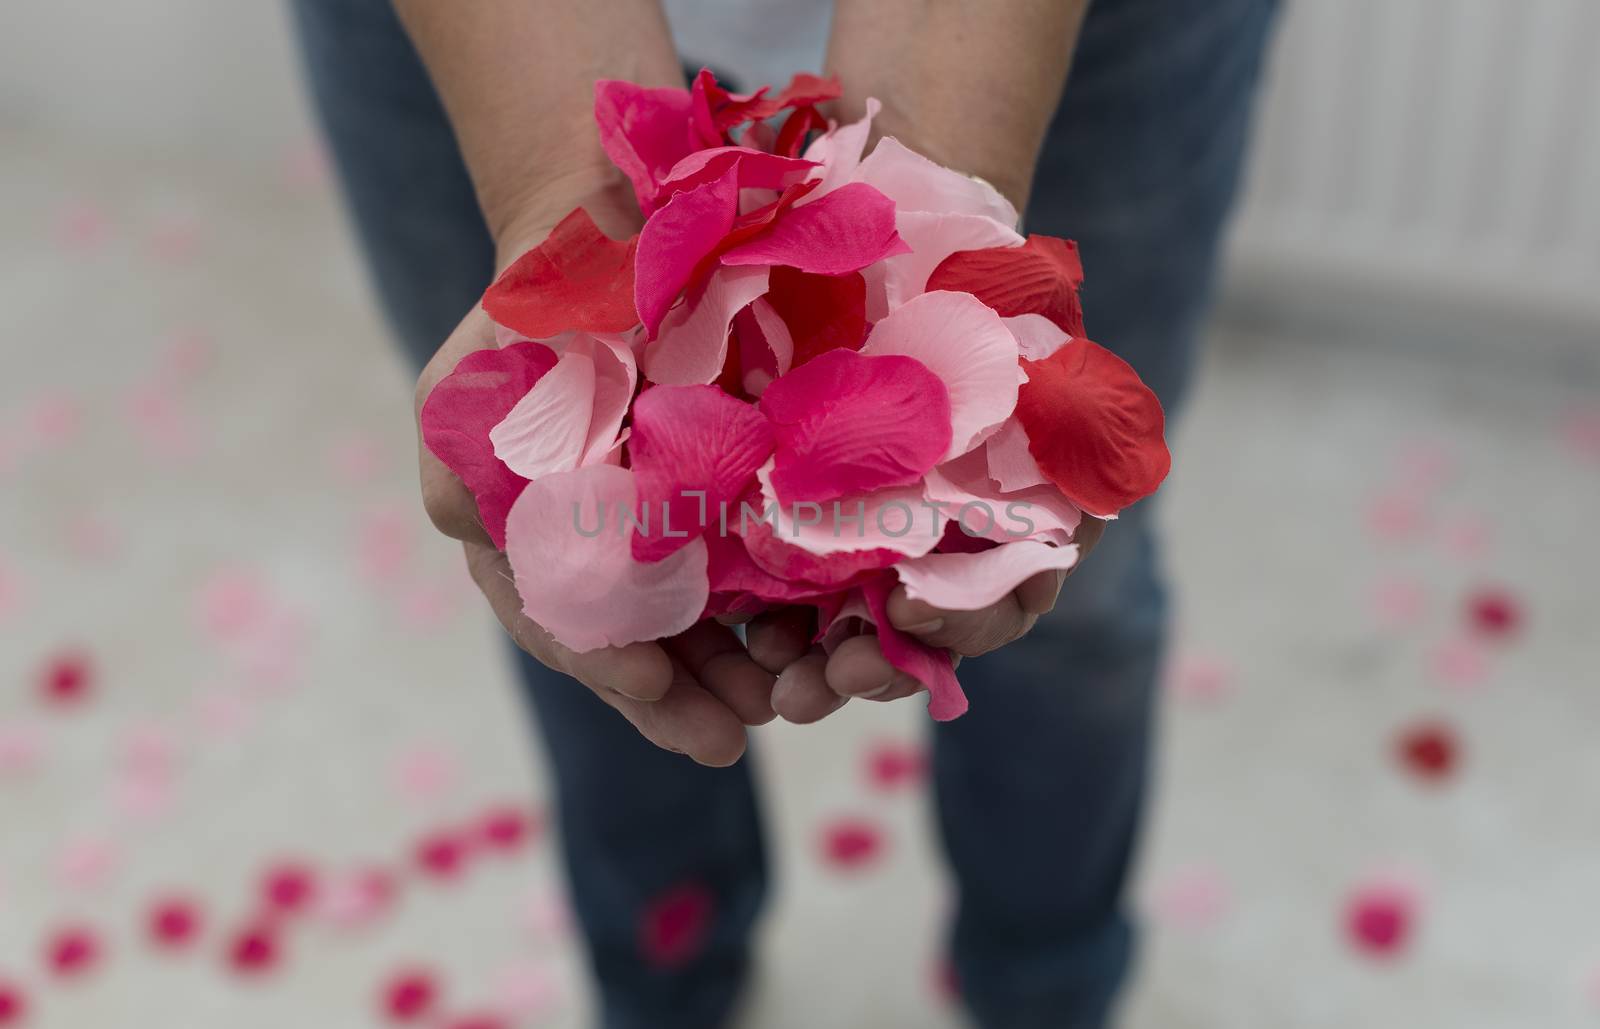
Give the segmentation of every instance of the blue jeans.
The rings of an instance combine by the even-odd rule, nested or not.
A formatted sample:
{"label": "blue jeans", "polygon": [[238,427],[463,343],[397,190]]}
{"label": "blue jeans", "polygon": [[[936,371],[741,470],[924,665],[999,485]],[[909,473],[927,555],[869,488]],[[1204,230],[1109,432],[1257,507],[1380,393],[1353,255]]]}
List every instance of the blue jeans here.
{"label": "blue jeans", "polygon": [[[960,896],[950,946],[964,1001],[982,1026],[997,1029],[1103,1027],[1131,961],[1133,936],[1123,897],[1139,827],[1167,611],[1147,504],[1126,513],[1064,590],[1058,608],[1023,640],[960,668],[972,711],[957,721],[931,726],[939,827]],[[1173,412],[1182,398],[1212,280],[1221,225],[1232,201],[1274,0],[1096,0],[1087,19],[1068,87],[1043,151],[1027,228],[1080,241],[1087,277],[1083,297],[1091,333],[1132,363]],[[553,766],[564,855],[608,1029],[704,1029],[723,1023],[750,965],[750,931],[766,892],[768,872],[750,757],[728,769],[710,769],[654,747],[587,689],[523,657],[520,668]],[[311,82],[380,296],[397,336],[420,366],[478,298],[491,275],[492,248],[445,115],[386,0],[297,0],[296,7]],[[708,933],[694,953],[665,968],[641,949],[640,923],[655,898],[685,885],[713,898]]]}

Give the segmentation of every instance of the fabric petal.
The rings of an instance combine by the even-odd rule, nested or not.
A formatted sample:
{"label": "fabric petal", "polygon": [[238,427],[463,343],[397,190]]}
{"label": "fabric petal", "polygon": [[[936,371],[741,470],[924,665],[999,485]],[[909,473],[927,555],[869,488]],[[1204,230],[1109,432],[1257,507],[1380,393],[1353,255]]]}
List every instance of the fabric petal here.
{"label": "fabric petal", "polygon": [[1017,341],[1021,358],[1030,361],[1038,361],[1048,357],[1073,337],[1042,314],[1023,314],[1001,318]]}
{"label": "fabric petal", "polygon": [[1005,421],[1000,428],[985,444],[988,474],[1002,492],[1011,492],[1045,484],[1049,482],[1029,450],[1027,436],[1019,421],[1013,416]]}
{"label": "fabric petal", "polygon": [[772,310],[786,324],[791,343],[791,360],[784,370],[804,364],[822,353],[836,349],[859,350],[867,334],[866,305],[866,284],[861,272],[839,276],[811,274],[786,267],[773,267],[767,298]]}
{"label": "fabric petal", "polygon": [[871,123],[881,110],[881,105],[876,98],[866,100],[866,115],[859,121],[836,127],[814,140],[804,153],[804,158],[822,165],[811,173],[812,177],[820,180],[820,185],[813,196],[827,195],[853,179],[861,161],[863,151],[870,135]]}
{"label": "fabric petal", "polygon": [[1041,542],[1018,540],[978,552],[964,553],[934,553],[901,562],[894,567],[909,596],[945,610],[976,610],[998,602],[1024,581],[1040,572],[1048,570],[1064,571],[1073,567],[1078,557],[1078,546],[1053,547]]}
{"label": "fabric petal", "polygon": [[985,216],[906,211],[896,213],[896,229],[910,248],[910,252],[892,257],[863,271],[869,286],[867,316],[872,321],[880,320],[891,310],[927,290],[930,275],[950,255],[959,251],[991,247],[1021,246],[1023,238],[1008,226]]}
{"label": "fabric petal", "polygon": [[729,327],[738,312],[768,290],[768,269],[764,267],[717,269],[696,293],[693,289],[684,303],[670,310],[661,323],[657,338],[644,349],[644,374],[650,381],[665,385],[709,384],[719,376],[726,358]]}
{"label": "fabric petal", "polygon": [[1019,219],[1015,207],[988,183],[942,166],[906,147],[893,137],[884,137],[861,163],[855,177],[856,181],[871,185],[892,199],[897,210],[984,216],[1007,226],[1015,226]]}
{"label": "fabric petal", "polygon": [[667,311],[682,290],[694,279],[702,261],[714,253],[734,226],[738,208],[737,168],[729,168],[718,178],[679,194],[649,217],[639,237],[636,267],[635,296],[638,313],[650,337],[654,337]]}
{"label": "fabric petal", "polygon": [[690,133],[690,95],[687,90],[674,88],[648,88],[618,80],[599,80],[595,86],[595,117],[602,147],[614,165],[628,177],[634,188],[641,210],[647,210],[661,180],[670,169],[693,149]]}
{"label": "fabric petal", "polygon": [[651,211],[669,201],[673,195],[718,179],[733,168],[738,188],[781,190],[804,179],[809,171],[816,167],[814,162],[804,159],[784,157],[741,146],[721,146],[694,152],[682,159],[669,171],[653,201]]}
{"label": "fabric petal", "polygon": [[423,443],[465,484],[474,497],[485,528],[497,547],[503,548],[506,514],[528,480],[509,469],[494,453],[488,434],[557,362],[556,354],[544,344],[524,342],[501,349],[482,350],[466,355],[449,375],[436,384],[425,400],[419,419]]}
{"label": "fabric petal", "polygon": [[995,312],[970,295],[940,291],[915,296],[876,324],[860,352],[864,357],[895,354],[916,359],[941,379],[949,393],[952,432],[950,446],[940,460],[949,460],[972,449],[1008,417],[1016,406],[1018,344]]}
{"label": "fabric petal", "polygon": [[622,426],[637,384],[637,366],[632,350],[622,338],[608,335],[592,336],[580,334],[571,345],[582,349],[594,361],[595,383],[590,425],[579,464],[587,465],[613,461]]}
{"label": "fabric petal", "polygon": [[1023,363],[1030,380],[1020,388],[1016,414],[1028,436],[1030,451],[1042,470],[1067,498],[1093,515],[1109,516],[1157,490],[1170,468],[1170,456],[1163,437],[1165,417],[1159,400],[1128,364],[1115,354],[1085,339],[1075,339],[1044,360]]}
{"label": "fabric petal", "polygon": [[761,494],[731,516],[730,527],[747,536],[755,535],[754,523],[765,518],[778,540],[817,555],[887,551],[906,556],[921,556],[939,545],[950,522],[943,503],[929,501],[923,484],[885,489],[814,505],[803,503],[783,504],[776,502],[772,484],[773,461],[768,461],[757,473]]}
{"label": "fabric petal", "polygon": [[773,446],[773,432],[760,410],[711,386],[660,386],[644,391],[634,403],[631,440],[628,449],[641,507],[643,528],[634,531],[633,556],[640,561],[656,561],[676,551],[714,522],[722,505],[735,501],[755,485],[755,472],[770,456]]}
{"label": "fabric petal", "polygon": [[773,423],[776,440],[776,466],[772,475],[776,499],[784,503],[818,502],[916,482],[944,455],[950,443],[950,400],[943,382],[916,359],[895,355],[865,357],[847,350],[833,350],[775,380],[762,395],[759,406]]}
{"label": "fabric petal", "polygon": [[1003,542],[1029,539],[1065,542],[1075,533],[1081,519],[1081,511],[1051,483],[1002,493],[988,477],[985,451],[975,450],[929,472],[925,480],[924,498],[936,506],[967,535]]}
{"label": "fabric petal", "polygon": [[595,391],[595,363],[591,354],[578,350],[569,350],[488,434],[496,456],[512,471],[531,481],[549,473],[576,468],[583,456],[593,414]]}
{"label": "fabric petal", "polygon": [[894,207],[887,197],[870,187],[853,182],[812,203],[796,206],[775,221],[768,231],[721,254],[724,265],[786,265],[807,272],[828,275],[841,275],[858,270],[883,259],[908,251],[895,229]]}
{"label": "fabric petal", "polygon": [[640,563],[631,556],[631,524],[621,513],[634,510],[636,500],[633,473],[613,465],[597,465],[545,476],[524,489],[507,518],[507,552],[525,614],[565,646],[578,652],[667,637],[687,630],[698,620],[709,596],[706,541],[698,538],[662,561]]}
{"label": "fabric petal", "polygon": [[[788,325],[772,305],[770,297],[770,283],[769,279],[769,294],[752,303],[751,312],[773,357],[774,377],[786,374],[790,371],[794,363],[796,344]],[[773,268],[774,275],[786,270],[779,268]]]}
{"label": "fabric petal", "polygon": [[892,576],[881,576],[866,583],[860,588],[877,631],[880,648],[886,660],[896,669],[912,676],[930,692],[928,712],[935,721],[949,721],[965,713],[968,708],[968,702],[956,676],[949,652],[931,647],[894,627],[887,616],[887,600],[895,585]]}
{"label": "fabric petal", "polygon": [[482,298],[483,307],[494,321],[534,340],[567,331],[622,332],[639,322],[634,303],[634,259],[637,240],[615,241],[604,235],[583,208],[577,208],[558,224],[545,241],[522,255],[491,285]]}
{"label": "fabric petal", "polygon": [[1085,336],[1082,309],[1077,292],[1084,277],[1075,242],[1032,234],[1022,247],[986,248],[951,254],[934,271],[928,280],[928,288],[970,292],[1005,317],[1039,313],[1073,337]]}

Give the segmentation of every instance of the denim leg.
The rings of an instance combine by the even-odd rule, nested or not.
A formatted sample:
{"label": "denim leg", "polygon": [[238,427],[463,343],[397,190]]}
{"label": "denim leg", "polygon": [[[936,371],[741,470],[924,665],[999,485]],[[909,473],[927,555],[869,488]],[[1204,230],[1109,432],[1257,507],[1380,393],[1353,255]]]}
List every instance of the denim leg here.
{"label": "denim leg", "polygon": [[[608,1029],[705,1029],[722,1023],[744,979],[749,936],[766,890],[766,860],[748,758],[728,769],[709,769],[655,747],[585,687],[519,653],[517,664],[552,766],[567,875],[599,988],[602,1024]],[[297,0],[293,5],[314,101],[329,138],[350,210],[386,316],[415,367],[420,368],[479,297],[492,275],[493,249],[445,113],[388,0]]]}
{"label": "denim leg", "polygon": [[[1020,642],[962,666],[959,674],[973,702],[967,716],[935,727],[935,781],[941,830],[959,889],[952,953],[966,1001],[985,1029],[1089,1029],[1104,1026],[1131,961],[1134,940],[1123,902],[1144,799],[1154,695],[1168,617],[1147,502],[1109,526],[1101,546],[1068,581],[1056,610]],[[1274,0],[1098,0],[1086,21],[1073,72],[1041,158],[1027,230],[1078,239],[1085,267],[1084,304],[1090,336],[1128,359],[1172,413],[1181,403],[1213,279],[1221,226],[1233,198]]]}

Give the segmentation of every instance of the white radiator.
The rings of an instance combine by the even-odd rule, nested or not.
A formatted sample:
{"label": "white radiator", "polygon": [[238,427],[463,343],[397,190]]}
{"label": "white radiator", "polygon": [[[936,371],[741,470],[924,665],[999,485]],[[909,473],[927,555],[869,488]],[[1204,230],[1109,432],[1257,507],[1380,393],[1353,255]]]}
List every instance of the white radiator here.
{"label": "white radiator", "polygon": [[1271,271],[1328,276],[1600,322],[1600,0],[1301,0],[1287,4],[1260,111],[1254,153],[1233,241],[1234,266],[1243,276]]}

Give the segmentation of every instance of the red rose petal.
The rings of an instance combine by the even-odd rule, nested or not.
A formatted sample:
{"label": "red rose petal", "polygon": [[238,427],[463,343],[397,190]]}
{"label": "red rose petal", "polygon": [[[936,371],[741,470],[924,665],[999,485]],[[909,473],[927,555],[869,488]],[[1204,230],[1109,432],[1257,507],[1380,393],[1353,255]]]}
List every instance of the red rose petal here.
{"label": "red rose petal", "polygon": [[184,898],[173,897],[159,900],[151,907],[147,919],[147,931],[152,945],[159,949],[173,951],[185,948],[194,942],[200,930],[201,916],[199,908],[195,903]]}
{"label": "red rose petal", "polygon": [[671,889],[659,896],[648,905],[641,920],[639,935],[640,949],[647,963],[657,968],[680,967],[698,955],[704,947],[715,909],[715,897],[709,889],[698,883],[685,883]]}
{"label": "red rose petal", "polygon": [[792,367],[798,367],[823,353],[836,349],[859,350],[867,335],[865,278],[858,272],[838,276],[818,275],[783,266],[771,268],[766,299],[790,330],[794,346]]}
{"label": "red rose petal", "polygon": [[423,1020],[436,1007],[440,992],[433,974],[423,970],[414,969],[401,972],[391,978],[383,987],[381,1002],[383,1012],[390,1021],[397,1023],[409,1023]]}
{"label": "red rose petal", "polygon": [[265,974],[278,966],[281,959],[281,949],[276,931],[265,923],[245,927],[236,933],[229,942],[227,957],[230,966],[240,974],[251,975]]}
{"label": "red rose petal", "polygon": [[929,277],[926,291],[946,290],[970,293],[1004,317],[1028,314],[1041,314],[1074,337],[1086,336],[1078,290],[1084,275],[1075,242],[1032,234],[1022,246],[957,252],[944,260]]}
{"label": "red rose petal", "polygon": [[841,818],[823,828],[820,841],[822,859],[828,866],[841,870],[860,870],[880,858],[884,847],[884,840],[877,826],[863,819],[853,818]]}
{"label": "red rose petal", "polygon": [[483,308],[494,321],[532,339],[550,338],[568,330],[598,333],[623,332],[640,322],[634,303],[634,274],[637,237],[623,242],[607,237],[583,208],[576,208],[559,223],[544,242],[521,256],[492,284],[483,296]]}
{"label": "red rose petal", "polygon": [[1451,777],[1459,764],[1460,744],[1454,731],[1446,724],[1430,722],[1417,725],[1403,732],[1397,742],[1398,756],[1405,767],[1419,778],[1428,781],[1442,781]]}
{"label": "red rose petal", "polygon": [[75,651],[64,651],[51,657],[41,670],[38,681],[42,699],[55,706],[68,706],[77,704],[85,700],[93,688],[95,679],[93,664],[86,654]]}
{"label": "red rose petal", "polygon": [[59,930],[47,940],[45,950],[46,963],[52,973],[63,979],[74,978],[89,973],[99,964],[102,956],[102,945],[98,936],[92,929],[82,926],[70,926]]}
{"label": "red rose petal", "polygon": [[1090,514],[1111,515],[1157,490],[1170,468],[1170,456],[1163,437],[1164,416],[1160,401],[1123,359],[1087,339],[1074,339],[1043,360],[1021,362],[1030,379],[1020,387],[1016,414],[1027,433],[1029,450],[1046,476],[1071,500]]}
{"label": "red rose petal", "polygon": [[1515,595],[1506,588],[1495,586],[1486,586],[1473,591],[1468,597],[1466,602],[1468,625],[1472,632],[1480,638],[1498,641],[1504,641],[1515,637],[1522,629],[1525,619],[1524,611],[1521,603]]}

